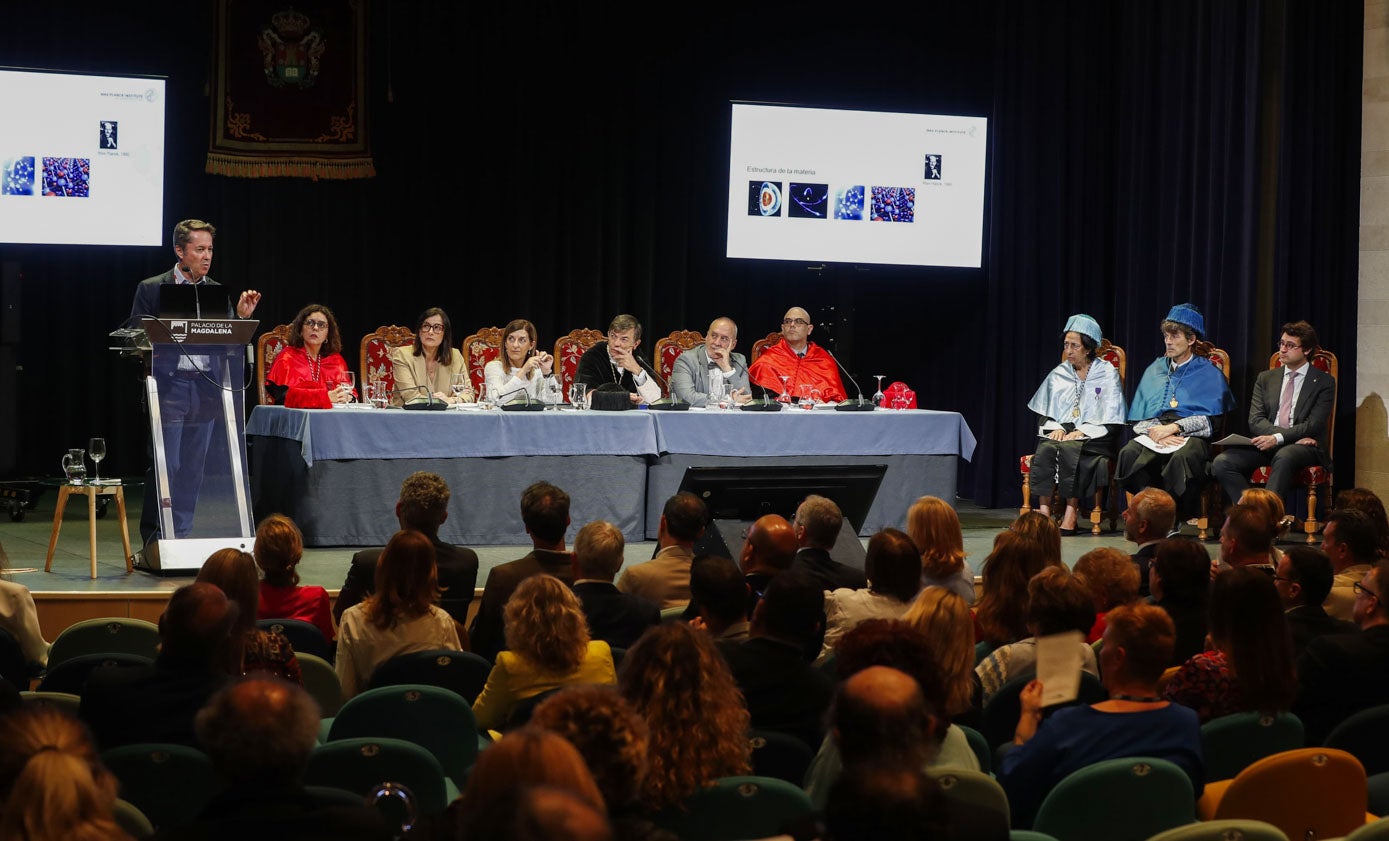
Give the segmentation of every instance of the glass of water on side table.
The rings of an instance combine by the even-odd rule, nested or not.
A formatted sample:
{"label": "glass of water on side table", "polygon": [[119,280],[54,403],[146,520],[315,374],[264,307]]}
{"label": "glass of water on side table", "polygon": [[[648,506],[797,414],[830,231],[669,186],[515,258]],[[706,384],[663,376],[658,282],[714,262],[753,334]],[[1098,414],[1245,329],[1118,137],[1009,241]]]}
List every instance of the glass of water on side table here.
{"label": "glass of water on side table", "polygon": [[89,442],[88,452],[94,463],[94,470],[93,483],[98,485],[102,483],[99,473],[99,463],[107,456],[107,447],[104,438],[96,437],[92,437]]}

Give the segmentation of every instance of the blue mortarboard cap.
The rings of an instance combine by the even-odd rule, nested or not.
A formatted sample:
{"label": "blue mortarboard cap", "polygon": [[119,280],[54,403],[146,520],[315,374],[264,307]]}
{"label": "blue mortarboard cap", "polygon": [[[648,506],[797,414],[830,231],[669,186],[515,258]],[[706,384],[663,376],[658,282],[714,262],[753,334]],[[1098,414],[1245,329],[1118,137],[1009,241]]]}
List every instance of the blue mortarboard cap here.
{"label": "blue mortarboard cap", "polygon": [[1193,305],[1189,303],[1182,303],[1172,307],[1165,320],[1172,321],[1182,324],[1192,329],[1198,338],[1204,338],[1204,319],[1200,311]]}
{"label": "blue mortarboard cap", "polygon": [[1073,314],[1067,321],[1063,332],[1075,332],[1090,337],[1098,346],[1102,341],[1102,331],[1097,321],[1087,314]]}

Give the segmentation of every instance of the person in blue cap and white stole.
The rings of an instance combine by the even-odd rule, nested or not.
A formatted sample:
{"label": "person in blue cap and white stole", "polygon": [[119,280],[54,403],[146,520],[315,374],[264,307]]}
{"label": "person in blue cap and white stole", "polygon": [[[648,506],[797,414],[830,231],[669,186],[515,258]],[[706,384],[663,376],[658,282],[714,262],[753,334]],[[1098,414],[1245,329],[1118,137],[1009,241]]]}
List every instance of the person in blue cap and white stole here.
{"label": "person in blue cap and white stole", "polygon": [[1204,318],[1196,307],[1186,302],[1173,307],[1161,325],[1166,351],[1145,370],[1130,408],[1129,416],[1135,437],[1119,452],[1115,478],[1126,491],[1136,493],[1151,485],[1165,489],[1176,501],[1180,521],[1199,514],[1199,495],[1206,482],[1214,421],[1237,405],[1223,373],[1206,358],[1193,354],[1194,343],[1205,334]]}
{"label": "person in blue cap and white stole", "polygon": [[1050,371],[1027,405],[1039,417],[1038,446],[1031,463],[1029,478],[1031,491],[1038,499],[1038,512],[1049,515],[1052,495],[1058,489],[1066,504],[1060,528],[1063,535],[1076,535],[1079,497],[1092,497],[1100,483],[1108,481],[1103,462],[1114,458],[1118,447],[1119,432],[1125,418],[1125,402],[1119,373],[1113,365],[1096,354],[1103,337],[1099,323],[1089,315],[1075,314],[1068,319],[1063,330],[1064,360]]}

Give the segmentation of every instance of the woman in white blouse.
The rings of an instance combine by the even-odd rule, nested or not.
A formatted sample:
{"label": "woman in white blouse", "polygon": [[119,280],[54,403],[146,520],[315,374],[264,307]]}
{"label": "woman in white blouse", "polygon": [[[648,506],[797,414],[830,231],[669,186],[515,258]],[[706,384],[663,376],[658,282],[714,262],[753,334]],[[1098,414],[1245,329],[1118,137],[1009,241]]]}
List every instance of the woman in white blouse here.
{"label": "woman in white blouse", "polygon": [[502,352],[497,360],[488,361],[484,369],[485,383],[489,392],[506,402],[521,396],[523,392],[528,392],[531,399],[540,400],[544,389],[548,383],[557,391],[558,383],[554,373],[554,361],[552,355],[536,348],[537,334],[534,325],[526,319],[514,319],[505,326]]}

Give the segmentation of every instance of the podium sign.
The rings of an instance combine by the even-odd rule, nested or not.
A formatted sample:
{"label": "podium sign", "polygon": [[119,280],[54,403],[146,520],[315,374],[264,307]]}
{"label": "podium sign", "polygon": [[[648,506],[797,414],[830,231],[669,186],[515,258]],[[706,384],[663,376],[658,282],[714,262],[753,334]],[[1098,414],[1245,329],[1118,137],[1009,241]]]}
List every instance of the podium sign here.
{"label": "podium sign", "polygon": [[207,554],[198,554],[211,538],[236,546],[254,537],[244,428],[245,350],[259,322],[229,319],[146,319],[141,320],[151,348],[146,386],[153,445],[160,537],[158,544],[146,548],[142,565],[154,571],[200,568]]}

